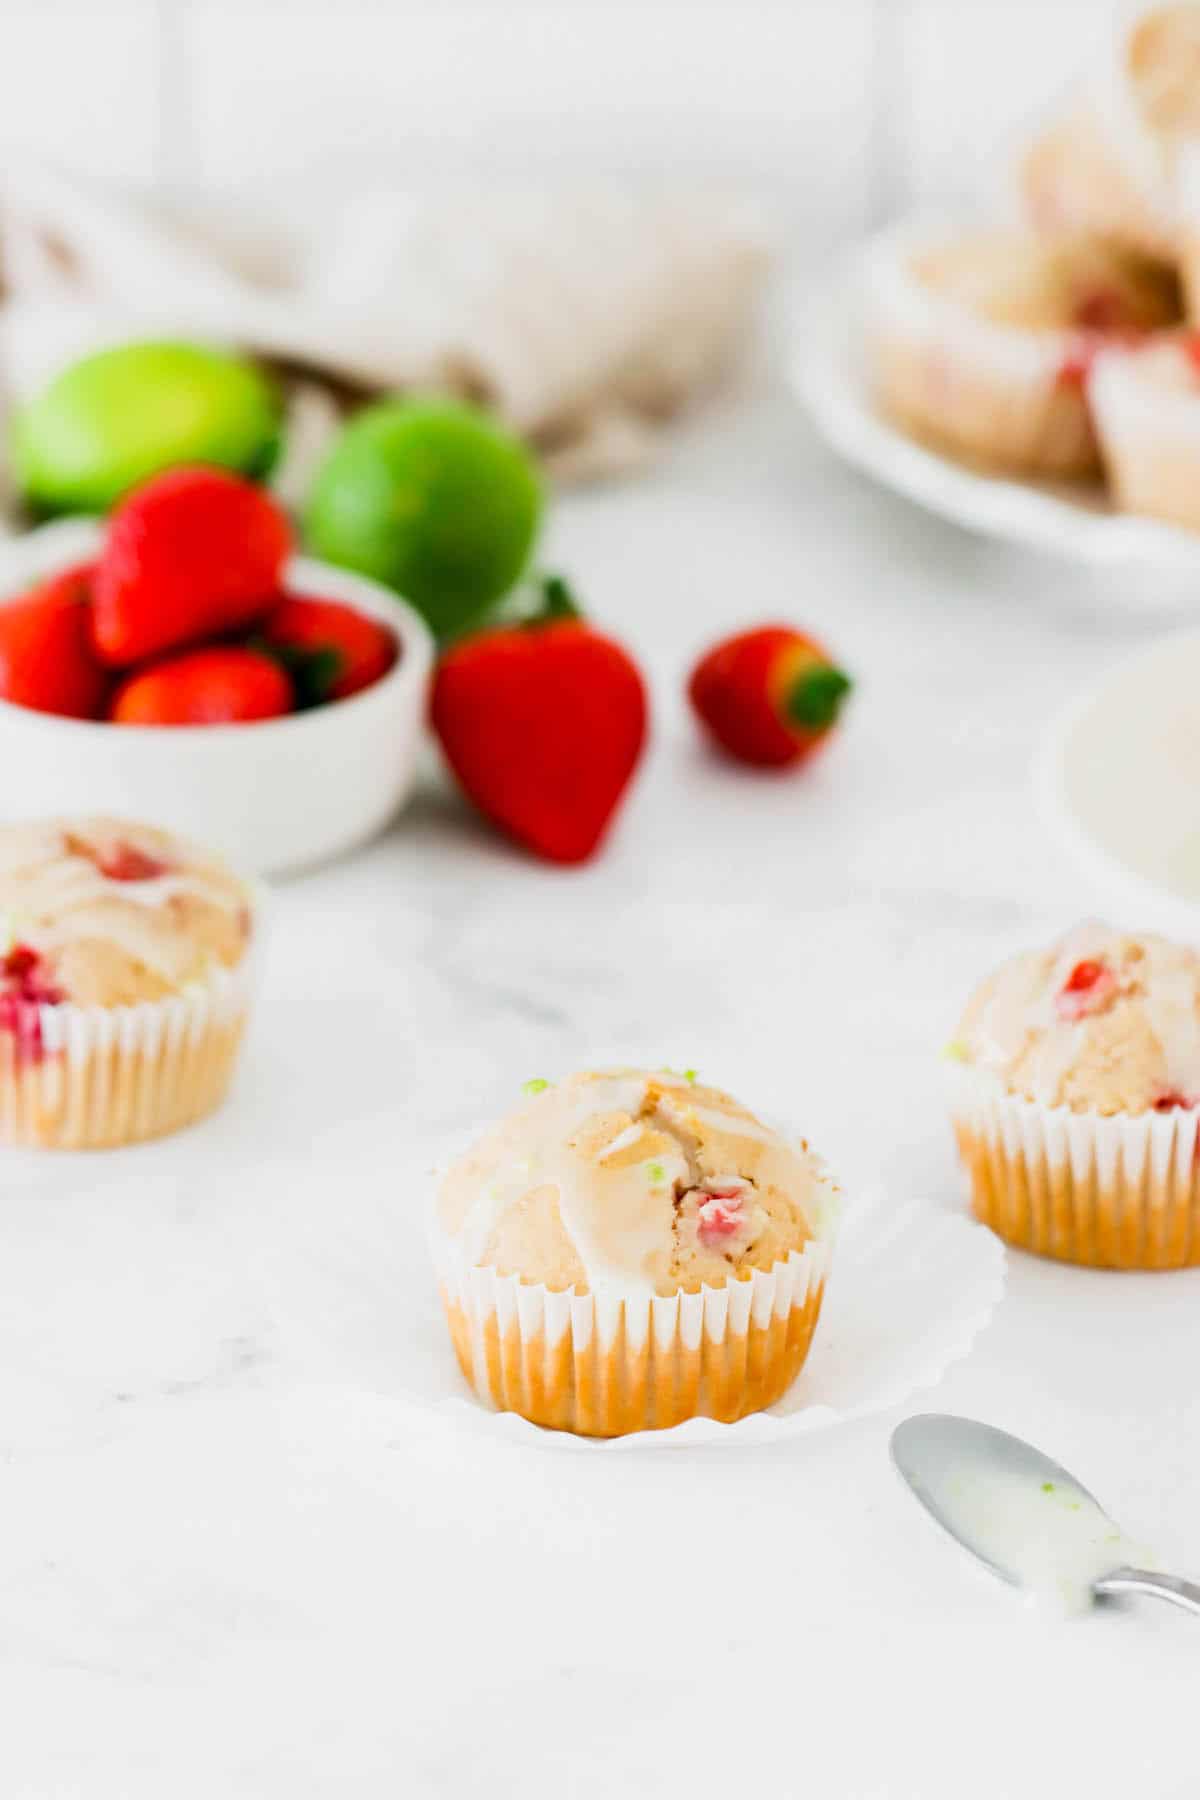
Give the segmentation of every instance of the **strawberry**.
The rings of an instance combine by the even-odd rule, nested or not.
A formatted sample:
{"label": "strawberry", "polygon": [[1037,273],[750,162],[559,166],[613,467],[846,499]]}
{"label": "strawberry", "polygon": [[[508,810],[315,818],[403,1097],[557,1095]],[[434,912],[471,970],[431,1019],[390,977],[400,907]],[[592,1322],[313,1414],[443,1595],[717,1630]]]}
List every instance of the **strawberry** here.
{"label": "strawberry", "polygon": [[157,879],[170,872],[170,865],[160,858],[149,854],[121,840],[107,854],[96,857],[96,865],[99,871],[106,879],[117,882],[142,882]]}
{"label": "strawberry", "polygon": [[1075,965],[1055,998],[1055,1009],[1061,1020],[1074,1021],[1104,1010],[1117,995],[1119,988],[1117,977],[1102,959],[1085,959]]}
{"label": "strawberry", "polygon": [[161,474],[135,490],[114,512],[95,579],[93,637],[101,660],[116,666],[128,665],[212,636],[243,629],[255,623],[274,603],[291,538],[287,521],[273,499],[249,482],[213,467],[183,467]]}
{"label": "strawberry", "polygon": [[40,953],[27,945],[18,943],[12,946],[0,959],[0,1032],[10,1033],[15,1040],[16,1053],[19,1059],[39,1060],[43,1052],[41,1007],[62,1004],[67,996],[53,978]]}
{"label": "strawberry", "polygon": [[783,766],[804,760],[831,733],[852,683],[847,675],[833,664],[822,647],[808,635],[785,625],[769,625],[743,632],[717,644],[702,657],[692,672],[687,691],[694,711],[718,745],[735,759],[759,766]]}
{"label": "strawberry", "polygon": [[275,661],[261,652],[243,647],[215,646],[195,649],[151,665],[130,675],[115,694],[108,716],[116,723],[158,726],[226,724],[268,719],[289,713],[294,706],[290,681]]}
{"label": "strawberry", "polygon": [[704,1196],[697,1209],[697,1229],[700,1242],[707,1248],[719,1248],[722,1240],[736,1234],[744,1223],[743,1209],[745,1198],[744,1187],[710,1187],[701,1191]]}
{"label": "strawberry", "polygon": [[445,654],[436,673],[432,698],[432,721],[450,765],[469,798],[500,829],[547,860],[567,864],[583,862],[596,850],[640,759],[647,730],[647,697],[640,671],[623,648],[576,618],[553,616],[514,627],[491,629],[460,641]]}
{"label": "strawberry", "polygon": [[373,684],[393,666],[397,655],[397,638],[385,625],[345,604],[288,595],[278,603],[264,621],[260,635],[263,646],[281,662],[291,677],[299,706],[310,706],[348,697]]}
{"label": "strawberry", "polygon": [[93,719],[102,715],[110,677],[97,660],[91,642],[90,613],[92,565],[79,565],[47,581],[22,598],[0,606],[0,697],[20,705],[64,716]]}

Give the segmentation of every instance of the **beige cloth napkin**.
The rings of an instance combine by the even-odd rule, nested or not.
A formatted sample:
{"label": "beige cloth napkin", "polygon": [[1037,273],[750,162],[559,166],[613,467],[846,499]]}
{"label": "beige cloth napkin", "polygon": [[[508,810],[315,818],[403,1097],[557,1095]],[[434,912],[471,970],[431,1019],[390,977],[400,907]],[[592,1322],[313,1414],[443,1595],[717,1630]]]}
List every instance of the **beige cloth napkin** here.
{"label": "beige cloth napkin", "polygon": [[[71,357],[103,343],[163,331],[234,344],[284,364],[330,389],[374,392],[434,385],[483,401],[535,444],[564,479],[625,470],[652,454],[659,427],[718,374],[739,334],[766,262],[770,233],[757,210],[735,196],[604,187],[544,192],[463,188],[421,195],[379,190],[352,199],[332,220],[279,241],[270,216],[168,215],[39,166],[9,167],[0,179],[0,374],[11,393],[29,392]],[[320,410],[309,388],[306,433],[320,435]]]}

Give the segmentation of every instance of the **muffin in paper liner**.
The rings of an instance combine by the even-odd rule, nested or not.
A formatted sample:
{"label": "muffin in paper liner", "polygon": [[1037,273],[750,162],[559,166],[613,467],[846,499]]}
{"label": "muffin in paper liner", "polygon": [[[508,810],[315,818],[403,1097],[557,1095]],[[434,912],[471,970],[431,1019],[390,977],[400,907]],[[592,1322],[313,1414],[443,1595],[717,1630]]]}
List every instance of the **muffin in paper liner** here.
{"label": "muffin in paper liner", "polygon": [[835,1191],[830,1182],[824,1218],[803,1250],[744,1278],[664,1297],[596,1295],[556,1290],[484,1267],[470,1266],[430,1214],[430,1246],[447,1321],[462,1372],[480,1399],[497,1410],[518,1412],[538,1425],[598,1437],[669,1428],[697,1415],[729,1423],[777,1402],[803,1367],[818,1321],[830,1263],[836,1214]]}
{"label": "muffin in paper liner", "polygon": [[800,1138],[767,1122],[692,1073],[617,1065],[527,1084],[525,1101],[442,1165],[429,1208],[428,1231],[438,1286],[461,1370],[480,1400],[543,1426],[596,1438],[667,1429],[695,1417],[730,1423],[777,1401],[801,1369],[818,1323],[839,1206],[838,1190],[823,1163]]}
{"label": "muffin in paper liner", "polygon": [[1166,338],[1143,350],[1109,350],[1098,356],[1090,377],[1089,393],[1111,489],[1119,509],[1200,530],[1200,368],[1181,338]]}
{"label": "muffin in paper liner", "polygon": [[910,257],[924,246],[921,239],[897,236],[879,247],[869,270],[871,365],[875,393],[884,411],[910,435],[988,467],[1067,475],[1093,473],[1099,456],[1082,387],[1062,382],[1060,374],[1070,341],[1067,333],[1040,334],[1003,327],[927,288],[910,270]]}
{"label": "muffin in paper liner", "polygon": [[1163,169],[1145,154],[1150,141],[1143,129],[1132,125],[1128,109],[1099,106],[1093,98],[1055,119],[1029,146],[1019,170],[1019,186],[1033,226],[1042,231],[1086,231],[1096,233],[1139,253],[1166,262],[1174,261],[1180,251],[1180,228],[1173,197]]}
{"label": "muffin in paper liner", "polygon": [[1020,168],[1020,184],[1030,218],[1041,229],[1085,231],[1164,261],[1174,261],[1180,245],[1180,168],[1200,124],[1200,12],[1193,4],[1126,4],[1122,17],[1092,53],[1081,85],[1031,143]]}
{"label": "muffin in paper liner", "polygon": [[1200,1167],[1197,1160],[1197,1112],[1192,1108],[1110,1115],[1042,1104],[1008,1092],[987,1072],[955,1065],[951,1070],[951,1115],[976,1217],[1010,1244],[1048,1258],[1113,1270],[1168,1270],[1200,1264]]}
{"label": "muffin in paper liner", "polygon": [[154,1001],[114,1007],[29,1004],[19,1033],[0,1032],[0,1143],[25,1147],[75,1149],[107,1148],[162,1136],[202,1119],[216,1109],[228,1090],[243,1035],[253,981],[253,953],[249,953],[234,970],[219,969],[191,991]]}
{"label": "muffin in paper liner", "polygon": [[[1074,239],[1044,244],[1017,233],[954,233],[917,228],[893,233],[876,245],[868,266],[870,360],[875,394],[884,412],[912,436],[976,465],[1034,477],[1085,477],[1099,472],[1100,454],[1087,394],[1087,371],[1092,355],[1110,331],[1165,326],[1178,320],[1178,297],[1172,282],[1159,271],[1095,242]],[[918,272],[919,262],[968,258],[975,304]],[[993,317],[982,304],[989,283],[1002,292],[1015,317]]]}
{"label": "muffin in paper liner", "polygon": [[0,827],[0,1143],[36,1148],[101,1149],[161,1136],[203,1118],[221,1102],[233,1073],[256,969],[264,890],[240,877],[220,857],[156,827],[106,816],[15,821]]}

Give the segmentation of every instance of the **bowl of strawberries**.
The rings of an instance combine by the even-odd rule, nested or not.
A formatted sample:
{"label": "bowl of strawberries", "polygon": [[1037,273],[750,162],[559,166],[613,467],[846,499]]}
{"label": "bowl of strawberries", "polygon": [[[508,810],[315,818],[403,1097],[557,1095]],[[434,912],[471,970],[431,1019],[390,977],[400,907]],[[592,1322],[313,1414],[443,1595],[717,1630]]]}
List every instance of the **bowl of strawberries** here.
{"label": "bowl of strawberries", "polygon": [[203,841],[255,873],[282,873],[333,858],[380,832],[402,805],[413,782],[434,653],[430,631],[415,609],[370,579],[292,553],[289,523],[270,494],[236,475],[200,466],[171,469],[128,494],[106,521],[66,518],[0,544],[0,819],[88,811],[142,818]]}

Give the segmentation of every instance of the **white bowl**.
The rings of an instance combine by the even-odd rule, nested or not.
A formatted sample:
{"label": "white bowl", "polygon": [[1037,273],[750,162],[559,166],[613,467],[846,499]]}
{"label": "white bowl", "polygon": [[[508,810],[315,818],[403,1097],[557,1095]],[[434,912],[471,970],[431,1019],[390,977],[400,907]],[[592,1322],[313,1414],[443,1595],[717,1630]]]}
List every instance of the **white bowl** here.
{"label": "white bowl", "polygon": [[[292,592],[339,601],[387,624],[398,637],[399,655],[393,670],[352,698],[276,720],[233,725],[168,727],[130,726],[62,718],[0,701],[0,820],[94,811],[115,814],[175,830],[225,854],[238,867],[264,874],[287,872],[333,858],[363,843],[385,827],[407,798],[414,779],[434,650],[430,632],[419,614],[388,590],[365,578],[297,555],[286,565],[285,582]],[[98,552],[104,528],[95,520],[63,520],[0,543],[0,603],[26,590],[33,582]]]}
{"label": "white bowl", "polygon": [[1036,795],[1048,826],[1071,853],[1087,881],[1090,911],[1115,910],[1117,922],[1193,939],[1200,937],[1200,631],[1188,630],[1159,639],[1138,654],[1125,654],[1099,683],[1069,706],[1053,725],[1034,762]]}

